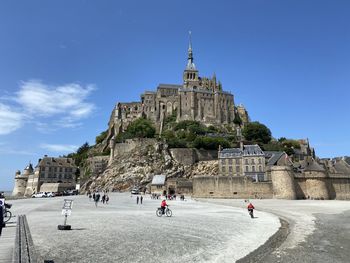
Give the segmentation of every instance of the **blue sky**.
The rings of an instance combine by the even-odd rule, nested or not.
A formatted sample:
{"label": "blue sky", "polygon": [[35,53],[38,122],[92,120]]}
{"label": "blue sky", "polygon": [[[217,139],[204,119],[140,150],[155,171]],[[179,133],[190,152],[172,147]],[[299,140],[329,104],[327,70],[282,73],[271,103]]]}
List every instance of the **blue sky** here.
{"label": "blue sky", "polygon": [[215,72],[224,89],[234,94],[236,104],[242,103],[246,106],[252,120],[258,120],[270,128],[274,137],[309,138],[311,145],[315,147],[317,156],[324,157],[350,155],[349,123],[350,73],[350,1],[299,0],[271,1],[252,0],[248,1],[96,1],[0,1],[0,189],[12,189],[14,173],[18,169],[23,170],[29,161],[34,163],[45,154],[56,156],[71,152],[87,141],[92,145],[97,134],[106,129],[111,111],[117,101],[137,101],[144,90],[154,90],[159,83],[181,84],[183,71],[186,64],[188,41],[188,30],[192,31],[193,46],[195,62],[201,76],[211,76]]}

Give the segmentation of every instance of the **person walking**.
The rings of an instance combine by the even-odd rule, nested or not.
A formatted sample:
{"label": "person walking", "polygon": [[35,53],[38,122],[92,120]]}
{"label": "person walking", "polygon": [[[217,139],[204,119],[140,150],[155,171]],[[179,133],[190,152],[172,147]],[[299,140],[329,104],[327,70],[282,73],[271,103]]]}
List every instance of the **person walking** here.
{"label": "person walking", "polygon": [[95,200],[95,205],[97,208],[98,203],[100,199],[100,195],[98,191],[95,196],[94,202]]}
{"label": "person walking", "polygon": [[140,199],[140,204],[144,203],[143,202],[143,196],[141,196]]}
{"label": "person walking", "polygon": [[105,201],[107,205],[109,201],[109,196],[107,194],[106,196],[106,200]]}
{"label": "person walking", "polygon": [[102,202],[104,205],[106,197],[105,193],[102,197]]}
{"label": "person walking", "polygon": [[139,196],[137,196],[136,201],[137,205],[139,202]]}

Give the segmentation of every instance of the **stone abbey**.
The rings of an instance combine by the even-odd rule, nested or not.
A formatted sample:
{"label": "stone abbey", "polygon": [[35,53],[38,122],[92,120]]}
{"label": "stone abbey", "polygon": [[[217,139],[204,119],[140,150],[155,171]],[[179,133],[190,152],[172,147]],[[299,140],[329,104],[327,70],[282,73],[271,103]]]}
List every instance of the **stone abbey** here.
{"label": "stone abbey", "polygon": [[176,121],[191,120],[200,122],[207,126],[214,125],[228,125],[234,128],[234,119],[238,117],[243,124],[249,121],[248,113],[243,105],[235,106],[234,99],[234,95],[223,90],[220,82],[216,78],[215,73],[212,78],[200,77],[194,62],[191,39],[189,43],[187,64],[183,73],[183,81],[182,85],[166,84],[159,84],[156,91],[146,91],[142,94],[140,102],[117,103],[112,112],[109,124],[109,138],[125,130],[132,121],[138,118],[143,117],[152,120],[160,134],[162,131],[163,123],[165,118],[169,116],[176,116]]}

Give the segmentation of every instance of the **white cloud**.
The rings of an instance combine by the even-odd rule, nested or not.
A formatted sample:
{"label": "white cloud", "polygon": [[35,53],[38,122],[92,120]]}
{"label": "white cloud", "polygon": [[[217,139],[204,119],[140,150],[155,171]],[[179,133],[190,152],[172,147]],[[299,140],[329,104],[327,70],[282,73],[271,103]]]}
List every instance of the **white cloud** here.
{"label": "white cloud", "polygon": [[32,81],[22,82],[20,89],[17,93],[16,101],[25,109],[32,114],[47,117],[58,115],[69,116],[76,119],[84,118],[90,115],[95,108],[94,104],[85,101],[87,98],[95,88],[92,84],[85,87],[75,83],[66,84],[61,86],[49,86],[37,80],[30,80]]}
{"label": "white cloud", "polygon": [[74,152],[78,149],[78,146],[74,145],[69,145],[51,144],[41,144],[40,147],[49,151],[54,152],[63,152],[67,153]]}
{"label": "white cloud", "polygon": [[58,128],[75,128],[82,125],[81,119],[89,117],[95,111],[96,107],[93,103],[87,101],[92,92],[96,89],[94,85],[89,85],[83,86],[76,83],[72,83],[61,85],[51,86],[46,84],[39,80],[31,80],[20,83],[19,91],[12,97],[7,95],[0,97],[0,135],[8,134],[20,128],[26,123],[33,123],[39,131],[46,133],[54,131]]}
{"label": "white cloud", "polygon": [[18,129],[22,126],[23,122],[24,116],[23,114],[15,111],[14,109],[7,105],[0,103],[0,135],[3,135],[8,134]]}

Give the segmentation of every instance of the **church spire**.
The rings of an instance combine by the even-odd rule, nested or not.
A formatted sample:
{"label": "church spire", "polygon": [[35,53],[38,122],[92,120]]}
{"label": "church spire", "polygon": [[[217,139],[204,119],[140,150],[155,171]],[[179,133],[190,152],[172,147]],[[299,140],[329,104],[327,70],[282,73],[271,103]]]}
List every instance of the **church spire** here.
{"label": "church spire", "polygon": [[193,62],[194,59],[193,58],[192,46],[191,31],[189,31],[189,41],[188,56],[188,60],[186,70],[193,70],[197,69],[195,68],[195,64]]}

